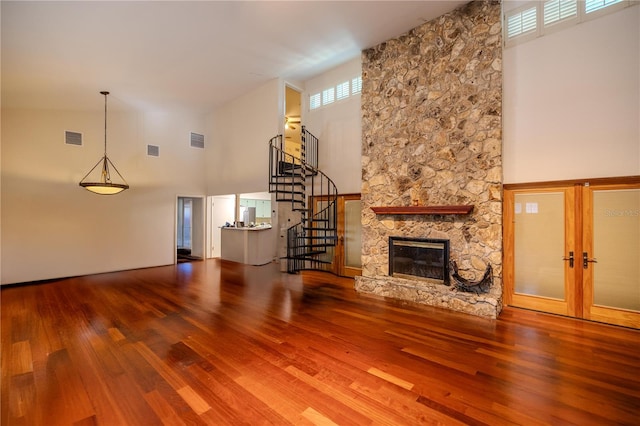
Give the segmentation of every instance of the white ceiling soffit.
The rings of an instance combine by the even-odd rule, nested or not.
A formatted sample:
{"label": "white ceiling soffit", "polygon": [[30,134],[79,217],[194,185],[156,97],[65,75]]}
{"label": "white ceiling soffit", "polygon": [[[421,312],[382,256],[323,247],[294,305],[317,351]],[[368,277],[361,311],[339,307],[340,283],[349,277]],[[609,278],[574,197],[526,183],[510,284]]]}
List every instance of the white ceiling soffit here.
{"label": "white ceiling soffit", "polygon": [[2,107],[69,109],[100,109],[99,90],[109,90],[113,95],[115,109],[119,103],[136,108],[153,109],[180,108],[204,113],[277,77],[295,81],[304,81],[359,55],[361,51],[402,34],[467,2],[465,1],[248,1],[41,1],[1,1]]}

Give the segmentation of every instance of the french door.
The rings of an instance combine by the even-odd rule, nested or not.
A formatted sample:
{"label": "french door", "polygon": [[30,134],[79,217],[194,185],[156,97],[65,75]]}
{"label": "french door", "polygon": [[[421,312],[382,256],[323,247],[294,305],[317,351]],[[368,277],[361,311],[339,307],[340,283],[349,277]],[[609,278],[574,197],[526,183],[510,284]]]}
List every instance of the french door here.
{"label": "french door", "polygon": [[[327,252],[320,258],[327,262],[327,270],[341,276],[354,277],[352,276],[361,275],[361,205],[360,194],[348,194],[346,195],[339,195],[337,201],[337,217],[333,217],[333,215],[329,218],[330,222],[336,226],[337,232],[336,246],[327,248]],[[314,204],[315,211],[319,211],[326,207],[328,203],[326,197],[315,197],[312,201]]]}
{"label": "french door", "polygon": [[505,258],[504,263],[505,302],[509,305],[625,326],[640,328],[640,178],[616,179],[599,179],[589,183],[541,184],[536,187],[529,185],[506,185],[504,211]]}

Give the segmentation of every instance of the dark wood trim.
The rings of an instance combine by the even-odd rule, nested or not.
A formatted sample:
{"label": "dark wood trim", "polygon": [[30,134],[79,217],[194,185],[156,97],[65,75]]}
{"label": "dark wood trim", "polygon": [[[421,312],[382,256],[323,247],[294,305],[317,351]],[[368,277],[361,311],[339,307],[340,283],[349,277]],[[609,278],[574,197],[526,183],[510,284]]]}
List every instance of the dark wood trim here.
{"label": "dark wood trim", "polygon": [[473,205],[444,205],[442,206],[398,206],[370,207],[377,215],[465,215],[471,213],[474,207]]}
{"label": "dark wood trim", "polygon": [[628,184],[640,183],[640,175],[635,176],[628,176],[596,178],[590,178],[566,180],[548,181],[537,182],[515,183],[504,184],[503,187],[506,190],[537,189],[541,189],[565,186],[586,185],[584,184],[595,185]]}

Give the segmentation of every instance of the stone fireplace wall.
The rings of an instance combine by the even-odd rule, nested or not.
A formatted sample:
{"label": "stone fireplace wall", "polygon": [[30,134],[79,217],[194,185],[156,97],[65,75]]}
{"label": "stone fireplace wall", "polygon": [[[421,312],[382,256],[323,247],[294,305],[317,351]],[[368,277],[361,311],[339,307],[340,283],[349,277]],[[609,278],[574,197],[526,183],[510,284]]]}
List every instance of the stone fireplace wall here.
{"label": "stone fireplace wall", "polygon": [[[363,274],[356,279],[356,291],[413,301],[493,318],[502,310],[502,64],[501,8],[499,1],[475,1],[402,35],[363,52],[362,122],[363,126],[362,155],[362,252]],[[390,277],[388,273],[388,240],[390,236],[450,239],[451,259],[457,262],[461,276],[479,280],[489,263],[493,266],[494,280],[490,291],[479,295],[458,291],[454,286]],[[469,215],[376,215],[370,208],[376,206],[408,206],[416,204],[423,206],[438,205],[474,205],[474,210]]]}

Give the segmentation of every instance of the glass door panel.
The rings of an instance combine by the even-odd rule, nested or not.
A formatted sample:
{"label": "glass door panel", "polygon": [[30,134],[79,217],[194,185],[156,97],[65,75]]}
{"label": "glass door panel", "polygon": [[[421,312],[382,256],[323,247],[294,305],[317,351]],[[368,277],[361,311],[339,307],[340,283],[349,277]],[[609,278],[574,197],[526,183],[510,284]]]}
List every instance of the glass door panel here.
{"label": "glass door panel", "polygon": [[[326,247],[326,252],[317,257],[326,263],[326,270],[341,276],[353,276],[361,274],[361,203],[359,194],[349,194],[347,195],[339,195],[337,201],[337,219],[333,214],[333,210],[331,210],[329,219],[331,226],[335,223],[337,231],[337,238],[335,246]],[[313,201],[316,211],[320,211],[328,206],[328,201],[323,197],[316,197]]]}
{"label": "glass door panel", "polygon": [[640,328],[640,177],[629,178],[605,179],[596,183],[569,183],[565,186],[542,188],[505,189],[504,232],[504,264],[505,304],[636,328]]}
{"label": "glass door panel", "polygon": [[619,190],[617,191],[594,191],[593,198],[594,210],[593,221],[594,255],[598,264],[594,266],[594,304],[599,305],[640,311],[640,214],[640,190]]}
{"label": "glass door panel", "polygon": [[599,188],[585,187],[585,235],[584,252],[580,266],[584,268],[585,286],[585,316],[590,319],[640,328],[640,187],[608,188]]}
{"label": "glass door panel", "polygon": [[575,213],[574,202],[574,187],[561,187],[544,190],[522,190],[505,192],[505,271],[505,300],[509,305],[565,315],[574,315],[576,310],[575,287],[575,258],[573,217]]}
{"label": "glass door panel", "polygon": [[552,193],[515,194],[514,216],[515,220],[515,293],[565,300],[564,264],[561,260],[564,255],[564,195],[561,191]]}
{"label": "glass door panel", "polygon": [[[335,246],[328,246],[323,248],[324,253],[318,255],[318,260],[326,263],[326,270],[332,271],[334,267]],[[320,212],[329,207],[329,202],[323,199],[315,199],[315,212]],[[329,226],[333,226],[335,219],[333,209],[328,209],[329,217]],[[317,240],[316,243],[324,242],[325,241]]]}
{"label": "glass door panel", "polygon": [[362,252],[361,245],[361,199],[355,200],[344,200],[344,219],[345,223],[344,230],[344,244],[345,260],[344,264],[345,268],[356,269],[355,273],[360,273],[362,265],[361,262],[361,256]]}

